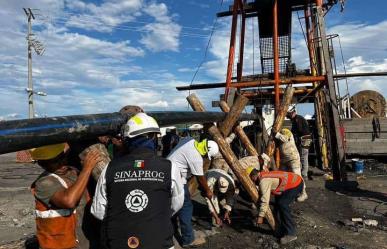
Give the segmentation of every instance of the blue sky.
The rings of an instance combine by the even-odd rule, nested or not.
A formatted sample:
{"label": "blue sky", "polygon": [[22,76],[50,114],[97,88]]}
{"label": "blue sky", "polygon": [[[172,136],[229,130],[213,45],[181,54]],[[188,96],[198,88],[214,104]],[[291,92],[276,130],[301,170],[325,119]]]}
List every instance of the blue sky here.
{"label": "blue sky", "polygon": [[[47,97],[35,96],[36,110],[37,116],[51,116],[109,112],[113,112],[128,104],[140,105],[146,110],[188,110],[185,98],[188,92],[176,92],[175,86],[189,84],[197,66],[203,59],[216,12],[227,9],[231,1],[224,0],[222,7],[220,0],[175,1],[171,0],[104,0],[92,1],[70,0],[3,0],[0,15],[2,35],[0,39],[0,86],[2,94],[0,109],[0,119],[26,118],[28,109],[25,89],[27,85],[26,34],[26,18],[21,8],[26,7],[34,8],[37,19],[33,24],[34,35],[45,44],[46,50],[43,56],[33,55],[33,73],[35,90],[47,92]],[[371,4],[358,0],[347,0],[344,13],[340,13],[338,5],[327,16],[328,33],[340,33],[346,68],[350,72],[387,71],[387,20],[385,16],[387,2],[380,0],[373,0]],[[220,82],[225,80],[230,26],[230,18],[222,18],[217,21],[216,29],[210,44],[207,55],[194,83]],[[308,66],[305,46],[298,22],[294,17],[293,24],[293,59],[301,69]],[[349,81],[351,94],[364,89],[375,89],[387,95],[386,77],[363,79],[353,79]],[[253,51],[256,57],[259,53],[257,36],[253,41],[252,33],[248,31],[246,47],[245,74],[259,71],[259,63],[252,61]],[[223,89],[196,92],[210,110],[211,100],[216,100]],[[257,26],[255,20],[248,20],[247,31]],[[300,111],[304,114],[311,110],[301,106]]]}

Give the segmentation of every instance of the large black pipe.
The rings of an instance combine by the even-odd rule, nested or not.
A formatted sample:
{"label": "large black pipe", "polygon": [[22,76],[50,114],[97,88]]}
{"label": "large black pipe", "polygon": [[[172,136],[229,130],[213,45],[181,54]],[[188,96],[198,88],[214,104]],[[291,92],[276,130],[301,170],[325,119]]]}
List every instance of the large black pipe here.
{"label": "large black pipe", "polygon": [[[0,154],[22,150],[45,145],[63,142],[71,142],[94,138],[101,135],[115,134],[119,133],[122,126],[128,119],[128,115],[117,112],[113,113],[83,115],[67,116],[44,118],[18,120],[6,121],[0,122]],[[157,120],[160,126],[168,126],[176,124],[191,123],[200,123],[222,121],[226,114],[219,112],[146,112]],[[257,115],[249,114],[242,114],[239,120],[255,120],[259,118]]]}

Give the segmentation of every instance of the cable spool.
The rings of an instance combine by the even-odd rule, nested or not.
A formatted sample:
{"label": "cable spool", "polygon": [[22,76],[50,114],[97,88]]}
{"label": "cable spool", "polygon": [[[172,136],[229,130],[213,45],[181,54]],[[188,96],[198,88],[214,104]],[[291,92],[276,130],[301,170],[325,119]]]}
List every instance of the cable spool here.
{"label": "cable spool", "polygon": [[[385,117],[386,115],[386,101],[384,97],[379,92],[371,90],[365,90],[359,92],[352,96],[350,100],[351,102],[351,106],[362,118],[373,117]],[[356,118],[355,114],[353,117]]]}

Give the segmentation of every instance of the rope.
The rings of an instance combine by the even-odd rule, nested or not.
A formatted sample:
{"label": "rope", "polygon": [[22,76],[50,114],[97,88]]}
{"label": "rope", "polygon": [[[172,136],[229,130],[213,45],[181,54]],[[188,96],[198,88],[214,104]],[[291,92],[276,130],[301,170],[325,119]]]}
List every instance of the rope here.
{"label": "rope", "polygon": [[[203,59],[202,59],[197,68],[191,80],[190,85],[191,87],[201,67],[205,61],[205,60],[207,56],[209,47],[211,43],[212,38],[215,31],[216,26],[218,19],[218,17],[216,17],[213,22],[213,24],[209,38],[207,44],[204,55]],[[221,0],[221,3],[219,9],[222,7],[223,3],[224,0]],[[190,91],[189,89],[189,93],[190,95]]]}

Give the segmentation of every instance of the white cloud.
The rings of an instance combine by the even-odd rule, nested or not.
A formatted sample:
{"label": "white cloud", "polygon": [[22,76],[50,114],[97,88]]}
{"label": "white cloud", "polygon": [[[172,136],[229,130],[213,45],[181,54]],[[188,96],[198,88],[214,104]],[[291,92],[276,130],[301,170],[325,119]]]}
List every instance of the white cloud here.
{"label": "white cloud", "polygon": [[66,0],[66,7],[72,11],[76,11],[76,14],[72,14],[66,23],[67,27],[74,27],[102,32],[113,32],[114,27],[134,20],[140,15],[140,11],[143,6],[143,0],[107,0],[99,5],[92,3],[88,3],[78,0]]}
{"label": "white cloud", "polygon": [[[371,59],[380,58],[386,58],[387,47],[385,42],[387,39],[387,20],[381,22],[373,24],[361,23],[346,23],[329,28],[328,31],[331,34],[339,34],[341,41],[344,54],[345,58],[350,58],[356,56],[361,56],[367,60]],[[339,47],[337,43],[335,49],[339,53]]]}
{"label": "white cloud", "polygon": [[[61,23],[46,23],[35,20],[33,28],[37,37],[45,43],[46,51],[42,57],[33,54],[33,77],[35,90],[48,92],[48,97],[35,96],[36,113],[40,116],[67,115],[83,113],[109,112],[114,111],[127,104],[139,104],[147,109],[166,109],[175,108],[181,103],[179,99],[185,101],[183,93],[169,91],[165,92],[166,87],[173,89],[176,76],[167,71],[155,72],[148,70],[144,73],[142,67],[136,63],[135,58],[146,56],[143,49],[132,45],[128,40],[115,41],[100,39],[80,33],[75,33],[70,29],[63,28]],[[30,2],[24,0],[24,3],[11,4],[0,11],[8,14],[0,17],[1,24],[9,22],[9,26],[3,27],[3,34],[0,38],[0,72],[0,89],[4,95],[0,107],[0,115],[4,118],[10,113],[23,113],[22,117],[26,117],[28,109],[27,96],[24,90],[27,84],[27,61],[26,54],[25,25],[26,21],[20,6],[29,6]],[[80,1],[70,1],[74,11],[90,13],[96,13],[109,5],[92,6]],[[134,1],[109,1],[109,4],[121,4],[122,7],[135,8]],[[156,20],[155,25],[158,21],[168,22],[164,25],[175,25],[169,17],[166,9],[164,7],[163,18]],[[64,13],[64,4],[57,1],[49,12],[59,12]],[[178,38],[172,35],[173,39],[170,48],[177,49]],[[48,0],[36,0],[35,5],[44,4]],[[137,81],[129,79],[134,76],[143,78]],[[14,18],[16,12],[20,12],[21,18]],[[157,83],[154,79],[158,79]]]}
{"label": "white cloud", "polygon": [[180,72],[184,72],[182,73],[187,72],[194,72],[197,70],[193,68],[187,68],[183,67],[185,68],[180,68],[176,71]]}
{"label": "white cloud", "polygon": [[[168,7],[163,3],[151,2],[149,3],[142,0],[107,0],[99,5],[91,3],[85,3],[79,0],[66,1],[66,6],[71,10],[77,12],[70,15],[66,22],[66,26],[101,32],[113,32],[115,28],[142,33],[140,43],[153,52],[170,51],[179,51],[179,39],[181,30],[181,26],[172,20],[173,15],[169,15]],[[156,21],[148,23],[148,21],[138,22],[141,25],[121,26],[124,24],[132,22],[136,23],[139,16],[144,15],[152,18]]]}
{"label": "white cloud", "polygon": [[140,41],[145,47],[154,52],[168,51],[172,51],[179,52],[179,36],[181,29],[180,25],[173,23],[153,23],[151,24],[147,24],[143,29],[147,32]]}
{"label": "white cloud", "polygon": [[168,11],[167,6],[163,3],[159,4],[155,3],[151,3],[145,10],[145,13],[155,18],[156,22],[145,25],[142,30],[147,32],[141,37],[143,38],[139,41],[149,50],[156,52],[165,51],[172,51],[179,52],[179,40],[181,29],[180,25],[172,21],[172,18],[168,15]]}

